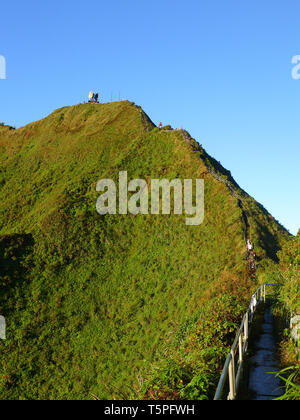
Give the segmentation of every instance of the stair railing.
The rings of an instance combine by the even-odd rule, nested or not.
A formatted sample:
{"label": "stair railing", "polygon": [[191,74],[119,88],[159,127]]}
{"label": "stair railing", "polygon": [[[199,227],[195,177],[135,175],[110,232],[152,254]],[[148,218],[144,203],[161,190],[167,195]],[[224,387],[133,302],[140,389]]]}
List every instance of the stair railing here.
{"label": "stair railing", "polygon": [[229,392],[227,396],[227,400],[233,400],[236,398],[242,375],[242,369],[246,353],[248,348],[249,334],[250,328],[253,321],[255,312],[258,306],[261,302],[265,302],[267,297],[272,297],[276,295],[266,294],[267,286],[277,287],[282,285],[278,284],[262,284],[252,296],[249,307],[243,318],[241,325],[238,331],[232,347],[225,362],[216,391],[214,400],[221,400],[226,383],[228,386]]}

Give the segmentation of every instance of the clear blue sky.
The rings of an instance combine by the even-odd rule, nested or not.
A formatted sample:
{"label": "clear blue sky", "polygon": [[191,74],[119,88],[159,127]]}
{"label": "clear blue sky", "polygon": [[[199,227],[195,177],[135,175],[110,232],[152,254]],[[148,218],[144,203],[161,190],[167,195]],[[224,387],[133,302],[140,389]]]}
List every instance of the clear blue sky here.
{"label": "clear blue sky", "polygon": [[292,57],[300,54],[300,0],[153,0],[149,1],[137,0],[89,0],[13,1],[1,3],[0,55],[5,56],[7,64],[7,80],[0,80],[0,121],[19,127],[47,115],[55,109],[84,101],[91,89],[100,92],[104,101],[117,100],[119,96],[133,101],[142,106],[155,123],[169,123],[176,127],[183,126],[202,144],[207,151],[229,169],[241,187],[260,202],[286,227],[295,234],[300,227],[300,196],[299,191],[300,169],[300,81],[292,78]]}

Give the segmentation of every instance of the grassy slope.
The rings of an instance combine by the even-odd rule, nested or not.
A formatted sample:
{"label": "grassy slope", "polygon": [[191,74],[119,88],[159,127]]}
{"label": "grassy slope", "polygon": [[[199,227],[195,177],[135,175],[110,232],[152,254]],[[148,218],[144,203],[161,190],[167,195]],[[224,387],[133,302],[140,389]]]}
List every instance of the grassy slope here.
{"label": "grassy slope", "polygon": [[[281,321],[281,328],[284,329],[286,320],[287,312],[292,311],[293,315],[300,315],[300,229],[296,237],[288,241],[284,245],[282,250],[279,254],[281,272],[285,281],[280,294],[279,303],[277,306],[277,315]],[[282,337],[281,348],[281,360],[282,366],[287,370],[281,373],[290,382],[286,387],[286,392],[282,399],[287,400],[300,400],[300,366],[299,339],[298,343],[286,337]]]}
{"label": "grassy slope", "polygon": [[297,236],[287,241],[284,245],[281,252],[279,252],[280,264],[281,272],[285,281],[285,283],[281,291],[281,299],[285,306],[289,308],[295,314],[300,314],[300,231],[299,229]]}
{"label": "grassy slope", "polygon": [[[213,316],[214,298],[225,293],[248,298],[256,285],[249,283],[245,260],[243,215],[236,198],[224,183],[217,180],[207,169],[209,156],[192,141],[193,148],[178,131],[159,131],[133,103],[121,102],[103,105],[85,104],[58,110],[45,119],[16,130],[0,127],[0,235],[21,234],[34,237],[32,254],[16,252],[24,273],[17,281],[9,281],[8,275],[2,281],[0,311],[8,320],[8,339],[1,346],[0,398],[89,398],[92,392],[105,399],[117,394],[116,387],[124,392],[134,387],[141,397],[145,378],[152,377],[152,369],[163,364],[172,357],[185,367],[185,372],[198,368],[195,361],[179,354],[180,346],[192,337],[207,305],[207,313]],[[99,216],[95,210],[97,180],[104,178],[117,179],[119,170],[127,170],[129,179],[140,178],[205,178],[205,222],[199,227],[186,227],[184,216]],[[236,186],[232,184],[235,191],[242,199],[258,254],[262,259],[275,254],[287,233],[266,211]],[[212,158],[209,163],[224,180],[234,181]],[[209,348],[214,339],[207,343],[203,340],[196,345],[202,349]],[[236,318],[243,310],[235,305],[232,310]],[[11,257],[3,250],[3,265]],[[189,382],[194,373],[187,379],[177,378],[179,382]],[[217,324],[209,324],[211,331]],[[5,237],[0,244],[7,243]]]}

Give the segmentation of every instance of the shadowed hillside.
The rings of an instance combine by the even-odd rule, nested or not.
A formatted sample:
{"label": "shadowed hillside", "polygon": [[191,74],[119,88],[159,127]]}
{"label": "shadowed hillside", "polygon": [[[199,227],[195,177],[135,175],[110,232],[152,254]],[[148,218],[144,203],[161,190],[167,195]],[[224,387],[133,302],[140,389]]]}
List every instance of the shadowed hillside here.
{"label": "shadowed hillside", "polygon": [[[75,398],[86,399],[95,394],[100,398],[205,398],[210,397],[230,341],[251,294],[256,287],[255,281],[250,279],[246,259],[245,238],[251,236],[262,268],[269,257],[276,262],[276,254],[289,234],[262,206],[240,189],[230,174],[183,130],[159,130],[142,110],[133,103],[123,101],[109,104],[85,104],[59,109],[46,118],[15,130],[0,126],[0,254],[19,262],[21,276],[1,291],[0,313],[7,317],[7,340],[1,344],[0,367],[0,398],[51,399]],[[127,170],[129,179],[141,178],[149,181],[156,178],[205,179],[205,220],[201,226],[185,226],[185,215],[99,215],[96,211],[96,184],[100,179],[109,178],[117,182],[119,171]]]}

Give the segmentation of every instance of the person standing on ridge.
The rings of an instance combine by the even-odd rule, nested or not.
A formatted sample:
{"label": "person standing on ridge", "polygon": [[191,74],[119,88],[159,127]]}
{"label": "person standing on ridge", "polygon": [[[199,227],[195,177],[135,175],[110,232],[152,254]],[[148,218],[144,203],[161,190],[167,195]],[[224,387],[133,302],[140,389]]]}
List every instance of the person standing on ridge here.
{"label": "person standing on ridge", "polygon": [[89,102],[93,102],[98,103],[99,95],[100,97],[99,93],[93,93],[93,91],[90,91],[89,94]]}
{"label": "person standing on ridge", "polygon": [[247,241],[247,246],[248,252],[252,251],[253,250],[253,246],[249,238]]}

